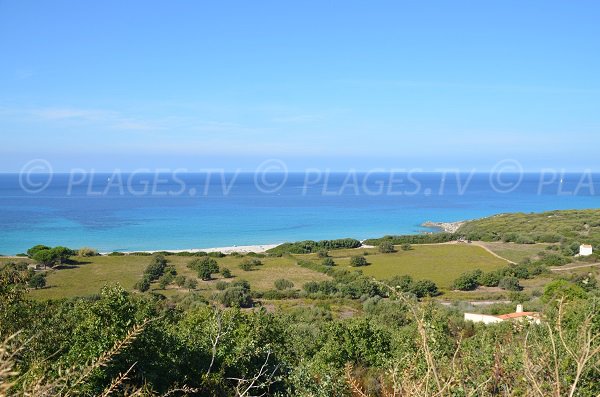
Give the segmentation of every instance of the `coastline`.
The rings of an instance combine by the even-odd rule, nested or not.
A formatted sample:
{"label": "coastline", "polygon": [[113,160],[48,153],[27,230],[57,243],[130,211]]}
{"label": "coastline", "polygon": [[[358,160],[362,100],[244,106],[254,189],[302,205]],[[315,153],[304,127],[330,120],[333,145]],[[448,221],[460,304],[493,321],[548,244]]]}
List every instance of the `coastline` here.
{"label": "coastline", "polygon": [[[152,253],[163,252],[173,253],[188,252],[192,253],[203,252],[221,252],[224,254],[230,254],[234,252],[243,253],[263,253],[272,248],[276,247],[281,244],[261,244],[259,245],[230,246],[222,247],[198,248],[189,249],[169,250],[151,250],[129,251],[122,251],[123,254],[130,254],[136,252]],[[101,252],[100,255],[106,255],[111,252]]]}
{"label": "coastline", "polygon": [[427,221],[423,223],[422,222],[421,226],[434,229],[438,229],[440,231],[448,233],[453,233],[457,232],[459,228],[468,221],[445,222],[437,222]]}

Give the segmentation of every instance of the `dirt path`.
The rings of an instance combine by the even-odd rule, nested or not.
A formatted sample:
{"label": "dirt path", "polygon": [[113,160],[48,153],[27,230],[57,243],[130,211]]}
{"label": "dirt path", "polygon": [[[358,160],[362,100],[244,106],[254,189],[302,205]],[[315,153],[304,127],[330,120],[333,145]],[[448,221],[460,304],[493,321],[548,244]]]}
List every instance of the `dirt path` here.
{"label": "dirt path", "polygon": [[600,263],[590,263],[592,264],[587,264],[571,266],[567,267],[558,267],[550,268],[551,271],[559,272],[562,271],[566,271],[574,269],[589,267],[596,266],[600,266]]}
{"label": "dirt path", "polygon": [[471,244],[478,246],[484,249],[488,252],[494,256],[507,262],[511,264],[516,264],[516,263],[505,258],[497,254],[490,249],[482,243],[477,241],[473,241]]}

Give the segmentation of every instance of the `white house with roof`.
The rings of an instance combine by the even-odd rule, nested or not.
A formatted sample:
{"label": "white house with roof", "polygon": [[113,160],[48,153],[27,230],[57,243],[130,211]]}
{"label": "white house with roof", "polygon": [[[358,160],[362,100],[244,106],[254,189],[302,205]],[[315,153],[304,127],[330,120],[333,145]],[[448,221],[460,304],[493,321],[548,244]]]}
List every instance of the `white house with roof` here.
{"label": "white house with roof", "polygon": [[492,315],[473,313],[464,313],[464,320],[467,321],[478,322],[486,324],[500,323],[506,321],[527,321],[532,322],[536,324],[540,324],[540,314],[537,312],[523,312],[523,307],[520,303],[516,308],[516,312],[500,315]]}
{"label": "white house with roof", "polygon": [[588,256],[593,254],[593,249],[592,245],[586,244],[582,244],[581,246],[580,244],[579,255],[580,256]]}

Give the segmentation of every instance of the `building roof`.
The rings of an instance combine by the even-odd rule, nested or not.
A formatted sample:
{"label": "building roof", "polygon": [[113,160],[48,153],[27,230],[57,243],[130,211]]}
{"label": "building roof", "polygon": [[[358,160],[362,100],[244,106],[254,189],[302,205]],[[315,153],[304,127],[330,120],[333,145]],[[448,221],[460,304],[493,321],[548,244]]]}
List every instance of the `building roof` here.
{"label": "building roof", "polygon": [[529,316],[536,316],[540,314],[537,312],[514,312],[516,313],[511,313],[500,315],[494,316],[496,317],[504,320],[509,319],[522,317]]}
{"label": "building roof", "polygon": [[583,244],[582,243],[581,248],[592,248],[592,245],[587,244]]}

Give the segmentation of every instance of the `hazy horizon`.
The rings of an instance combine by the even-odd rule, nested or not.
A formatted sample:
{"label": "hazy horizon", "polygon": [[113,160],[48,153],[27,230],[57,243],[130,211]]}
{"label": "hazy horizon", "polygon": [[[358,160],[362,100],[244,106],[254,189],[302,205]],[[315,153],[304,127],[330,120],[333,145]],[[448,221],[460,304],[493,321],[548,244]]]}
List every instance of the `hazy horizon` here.
{"label": "hazy horizon", "polygon": [[356,2],[284,4],[277,2],[246,3],[122,2],[108,1],[103,3],[6,1],[0,2],[0,88],[0,128],[3,138],[0,172],[18,172],[31,159],[45,159],[57,173],[75,168],[130,171],[142,168],[186,168],[193,171],[209,168],[242,169],[250,171],[267,159],[281,159],[291,171],[315,167],[341,170],[382,168],[451,168],[489,170],[504,159],[516,159],[525,170],[536,171],[548,167],[578,171],[600,168],[595,146],[600,128],[600,23],[600,5],[595,2],[516,2],[488,3],[460,2],[408,3],[382,2],[374,5]]}

